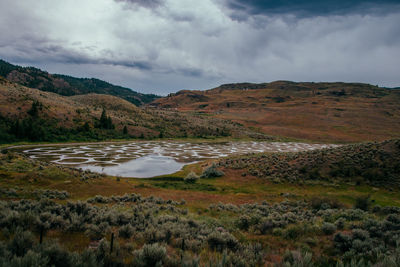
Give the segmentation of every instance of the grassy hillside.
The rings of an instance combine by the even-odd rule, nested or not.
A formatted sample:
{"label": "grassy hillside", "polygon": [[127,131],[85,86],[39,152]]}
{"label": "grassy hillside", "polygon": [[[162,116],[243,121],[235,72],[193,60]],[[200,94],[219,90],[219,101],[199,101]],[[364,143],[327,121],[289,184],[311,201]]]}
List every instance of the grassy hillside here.
{"label": "grassy hillside", "polygon": [[182,111],[192,111],[203,112],[215,117],[233,120],[258,129],[266,134],[319,141],[336,142],[351,142],[383,140],[400,137],[400,126],[398,122],[400,118],[400,91],[396,89],[388,89],[367,84],[351,83],[299,83],[283,81],[269,83],[255,84],[244,83],[238,84],[227,84],[207,91],[182,91],[154,101],[151,105],[167,109],[176,109]]}
{"label": "grassy hillside", "polygon": [[[258,178],[250,173],[242,175],[243,170],[222,168],[225,174],[217,178],[202,178],[194,182],[188,182],[183,179],[192,171],[200,175],[209,167],[210,161],[194,164],[175,174],[153,179],[128,179],[111,177],[42,162],[13,153],[0,154],[0,224],[2,228],[0,235],[0,261],[7,266],[55,265],[62,266],[157,266],[203,266],[399,266],[400,253],[396,247],[400,226],[400,196],[396,187],[389,190],[379,186],[372,187],[366,184],[348,183],[342,178],[335,183],[318,178],[307,183],[274,183],[267,179]],[[360,158],[369,158],[371,151],[385,151],[385,159],[389,162],[398,162],[398,141],[392,141],[359,148]],[[347,149],[334,151],[337,158],[346,158]],[[298,153],[298,158],[310,158],[303,153]],[[293,169],[301,173],[301,166],[294,165]],[[394,166],[387,166],[388,171]]]}
{"label": "grassy hillside", "polygon": [[278,183],[283,182],[301,183],[314,180],[321,180],[334,183],[337,182],[345,182],[371,185],[390,188],[400,188],[400,140],[391,140],[378,143],[364,143],[344,146],[323,150],[319,150],[296,153],[266,153],[243,156],[239,156],[221,160],[220,165],[229,168],[242,170],[244,175],[249,174]]}
{"label": "grassy hillside", "polygon": [[[176,111],[162,111],[150,109],[142,109],[123,99],[109,95],[92,94],[71,96],[69,97],[26,87],[1,79],[0,84],[0,141],[3,143],[21,140],[36,141],[101,140],[110,139],[133,138],[191,137],[209,138],[222,137],[245,137],[266,138],[270,137],[249,130],[236,123],[216,118],[212,118],[199,114],[180,113]],[[105,111],[105,125],[101,120],[103,111]]]}
{"label": "grassy hillside", "polygon": [[98,79],[92,78],[77,78],[69,76],[56,74],[50,74],[45,71],[32,67],[23,67],[11,64],[0,59],[0,75],[11,81],[27,87],[38,89],[43,91],[52,92],[66,96],[79,95],[92,93],[113,95],[124,99],[138,106],[152,101],[158,98],[158,96],[151,94],[142,94],[123,87],[114,85]]}

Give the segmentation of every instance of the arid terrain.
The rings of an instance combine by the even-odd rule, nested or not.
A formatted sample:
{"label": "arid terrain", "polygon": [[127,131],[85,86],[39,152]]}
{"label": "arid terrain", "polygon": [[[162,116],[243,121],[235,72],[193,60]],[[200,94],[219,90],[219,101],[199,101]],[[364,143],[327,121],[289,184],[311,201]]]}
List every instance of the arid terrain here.
{"label": "arid terrain", "polygon": [[[334,266],[341,263],[358,262],[359,266],[396,266],[398,254],[395,243],[398,238],[400,206],[398,167],[400,146],[398,141],[381,142],[296,153],[263,153],[245,156],[235,156],[218,160],[216,166],[209,161],[191,165],[176,173],[151,179],[137,179],[108,176],[44,162],[9,152],[0,156],[1,216],[2,233],[0,239],[6,248],[5,252],[15,254],[14,259],[0,258],[8,264],[14,264],[18,259],[29,263],[33,262],[32,256],[46,264],[74,266],[83,264],[89,256],[92,265],[128,264],[135,266],[153,266],[154,262],[161,262],[165,266],[180,266],[184,264],[191,266],[225,265],[260,266],[268,265],[299,266]],[[340,164],[349,156],[353,159],[342,168]],[[358,171],[352,174],[348,171],[358,165]],[[374,174],[375,169],[386,176],[379,177]],[[306,170],[300,162],[307,162]]]}
{"label": "arid terrain", "polygon": [[0,267],[400,267],[400,0],[335,1],[301,0],[205,0],[95,0],[61,1],[42,0],[4,1],[0,5]]}
{"label": "arid terrain", "polygon": [[[132,138],[185,137],[224,137],[228,136],[237,137],[258,137],[262,139],[272,139],[272,138],[227,120],[216,118],[210,118],[201,114],[172,111],[139,108],[126,100],[111,95],[97,94],[90,94],[70,96],[62,96],[55,93],[47,92],[19,85],[0,77],[0,118],[3,124],[3,132],[11,132],[12,124],[19,122],[23,125],[27,122],[37,124],[39,128],[44,128],[39,135],[33,138],[26,136],[27,140],[38,141],[77,140],[95,140]],[[110,117],[112,124],[112,129],[103,129],[98,126],[103,110]],[[34,104],[38,110],[33,117],[30,113]],[[7,137],[12,141],[13,136]],[[126,126],[126,133],[122,132]],[[48,132],[48,137],[44,132]],[[67,136],[60,138],[65,134]]]}
{"label": "arid terrain", "polygon": [[151,105],[160,108],[177,110],[187,112],[203,112],[217,118],[227,119],[241,123],[246,126],[255,128],[268,135],[281,136],[308,140],[332,142],[352,142],[378,140],[382,140],[399,137],[400,129],[399,121],[400,117],[400,90],[383,88],[366,84],[338,83],[299,83],[283,81],[271,82],[273,83],[255,84],[230,84],[222,85],[214,89],[203,91],[181,91],[164,98],[156,99]]}
{"label": "arid terrain", "polygon": [[230,84],[204,91],[182,91],[148,102],[136,103],[119,97],[126,90],[110,92],[62,91],[53,78],[63,76],[48,74],[47,88],[21,82],[21,77],[35,73],[33,81],[45,72],[35,69],[19,67],[5,78],[0,76],[0,266],[168,266],[394,266],[400,265],[398,242],[400,235],[400,124],[400,91],[366,84],[277,82],[262,84]]}

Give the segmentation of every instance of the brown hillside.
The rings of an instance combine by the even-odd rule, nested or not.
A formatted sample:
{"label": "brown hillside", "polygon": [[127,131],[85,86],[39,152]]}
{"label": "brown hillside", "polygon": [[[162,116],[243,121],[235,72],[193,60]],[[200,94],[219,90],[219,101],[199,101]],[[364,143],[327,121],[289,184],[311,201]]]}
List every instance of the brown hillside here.
{"label": "brown hillside", "polygon": [[14,83],[4,82],[0,86],[0,112],[1,116],[13,119],[24,119],[27,115],[27,111],[31,108],[33,101],[38,101],[43,104],[43,108],[42,112],[47,116],[63,122],[67,126],[72,123],[71,119],[77,116],[76,110],[83,107],[83,106],[65,97],[63,97],[54,93],[45,92],[21,86]]}
{"label": "brown hillside", "polygon": [[79,78],[57,74],[52,74],[34,67],[23,67],[11,64],[0,59],[0,75],[10,81],[30,88],[34,88],[43,91],[56,93],[60,95],[67,96],[86,94],[94,93],[99,94],[104,94],[116,96],[124,99],[136,105],[141,105],[150,102],[159,97],[152,94],[144,94],[133,91],[131,89],[111,84],[101,80],[93,78]]}
{"label": "brown hillside", "polygon": [[156,133],[155,131],[141,127],[132,126],[136,124],[133,118],[135,113],[144,113],[134,105],[120,98],[108,95],[98,95],[94,94],[70,97],[62,96],[54,93],[46,92],[21,86],[17,84],[8,82],[3,82],[0,86],[0,115],[12,119],[24,119],[27,115],[27,111],[31,108],[33,101],[39,101],[43,106],[41,113],[41,117],[57,121],[58,125],[69,128],[78,126],[88,122],[93,126],[95,119],[100,117],[103,107],[106,108],[107,112],[111,117],[117,129],[122,129],[125,124],[133,125],[129,127],[132,133],[145,134]]}
{"label": "brown hillside", "polygon": [[113,123],[117,131],[121,131],[126,125],[129,135],[139,137],[193,137],[226,136],[242,137],[269,138],[268,136],[253,132],[235,123],[217,118],[213,118],[199,114],[180,113],[182,112],[138,108],[133,104],[121,98],[109,95],[94,94],[70,96],[69,97],[26,87],[8,81],[4,79],[0,79],[0,117],[12,120],[23,119],[27,117],[33,102],[38,101],[41,105],[39,116],[49,121],[54,121],[58,126],[73,129],[77,129],[83,126],[87,122],[93,128],[100,117],[103,109],[106,109],[107,115],[111,117]]}
{"label": "brown hillside", "polygon": [[238,84],[227,84],[207,91],[182,91],[154,101],[151,105],[168,109],[175,109],[181,111],[197,111],[209,113],[218,118],[229,119],[249,126],[256,127],[266,134],[319,141],[352,142],[374,140],[382,140],[400,137],[400,90],[382,88],[366,84],[354,83],[299,83],[283,81],[271,82],[273,83],[253,84],[246,83]]}
{"label": "brown hillside", "polygon": [[69,99],[73,100],[84,105],[92,106],[92,107],[101,109],[104,108],[107,110],[130,112],[136,113],[141,111],[140,109],[131,103],[121,98],[109,95],[97,94],[88,94],[86,95],[78,95],[69,97]]}

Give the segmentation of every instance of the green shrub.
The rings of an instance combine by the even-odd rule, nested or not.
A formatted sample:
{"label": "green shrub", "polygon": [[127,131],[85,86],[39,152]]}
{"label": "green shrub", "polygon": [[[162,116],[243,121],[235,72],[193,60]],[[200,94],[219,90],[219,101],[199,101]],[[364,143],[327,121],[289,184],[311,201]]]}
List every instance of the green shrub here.
{"label": "green shrub", "polygon": [[378,213],[382,211],[382,207],[380,205],[376,205],[372,208],[372,212],[374,213]]}
{"label": "green shrub", "polygon": [[327,209],[331,209],[329,208],[335,209],[343,207],[343,203],[342,205],[338,200],[324,197],[313,197],[311,200],[311,205],[313,209],[317,209],[318,210],[323,209],[321,210]]}
{"label": "green shrub", "polygon": [[353,229],[352,232],[352,238],[354,239],[358,239],[363,241],[369,238],[370,235],[369,234],[367,231],[360,229]]}
{"label": "green shrub", "polygon": [[303,232],[301,226],[297,225],[290,225],[290,226],[286,228],[283,234],[283,237],[286,239],[291,239],[295,240],[296,239],[303,234]]}
{"label": "green shrub", "polygon": [[321,229],[322,230],[324,234],[329,235],[333,234],[337,229],[337,228],[334,224],[325,222],[322,226]]}
{"label": "green shrub", "polygon": [[195,173],[193,171],[189,173],[184,179],[185,182],[188,183],[193,183],[197,182],[197,181],[200,177]]}
{"label": "green shrub", "polygon": [[263,219],[254,227],[262,234],[266,234],[269,230],[273,229],[274,225],[274,223],[269,219]]}
{"label": "green shrub", "polygon": [[28,250],[32,249],[33,245],[34,245],[35,241],[34,237],[32,233],[28,231],[24,231],[20,228],[17,228],[16,232],[13,239],[12,240],[8,245],[8,249],[12,254],[18,256],[16,257],[21,257],[25,255],[28,251]]}
{"label": "green shrub", "polygon": [[87,226],[87,231],[86,229],[85,234],[92,240],[97,240],[101,239],[104,235],[103,231],[102,230],[99,226],[91,224]]}
{"label": "green shrub", "polygon": [[337,229],[341,230],[344,229],[345,224],[345,220],[343,218],[339,218],[339,219],[335,221],[335,226],[336,224]]}
{"label": "green shrub", "polygon": [[65,267],[72,266],[71,257],[70,253],[59,245],[58,243],[52,242],[47,242],[40,246],[40,253],[42,257],[48,259],[48,265],[50,266]]}
{"label": "green shrub", "polygon": [[128,239],[129,238],[133,235],[134,231],[134,229],[130,224],[126,224],[128,225],[125,225],[119,228],[118,235],[120,237]]}
{"label": "green shrub", "polygon": [[275,228],[272,230],[272,234],[275,236],[282,236],[283,234],[283,229],[279,228]]}
{"label": "green shrub", "polygon": [[167,254],[166,249],[166,248],[162,246],[157,243],[153,244],[147,244],[145,245],[139,250],[134,251],[134,255],[133,266],[141,267],[154,266],[162,266],[162,264],[165,260]]}
{"label": "green shrub", "polygon": [[236,224],[237,226],[240,230],[244,230],[247,231],[249,229],[250,225],[250,217],[246,215],[242,215],[244,216],[239,216],[241,217],[237,220]]}
{"label": "green shrub", "polygon": [[214,232],[208,236],[207,241],[211,249],[219,251],[224,251],[222,250],[229,249],[234,250],[238,245],[239,243],[235,237],[230,234],[231,233],[225,232],[216,231]]}
{"label": "green shrub", "polygon": [[205,169],[200,177],[203,178],[211,178],[220,177],[224,175],[224,173],[222,171],[218,170],[216,165],[214,162],[211,166]]}
{"label": "green shrub", "polygon": [[352,240],[351,236],[338,232],[340,233],[335,234],[334,239],[334,244],[336,248],[343,252],[347,251],[351,248],[352,244]]}
{"label": "green shrub", "polygon": [[103,262],[108,259],[110,249],[110,245],[108,241],[104,239],[102,239],[99,244],[95,252],[96,261],[99,262]]}
{"label": "green shrub", "polygon": [[397,248],[393,253],[389,255],[386,255],[374,266],[379,267],[396,267],[400,266],[400,248]]}
{"label": "green shrub", "polygon": [[103,204],[108,203],[110,202],[108,198],[100,195],[96,195],[95,197],[88,199],[88,202],[91,203],[101,203]]}
{"label": "green shrub", "polygon": [[284,255],[283,256],[282,265],[286,267],[310,267],[314,266],[313,262],[312,261],[312,254],[307,252],[306,253],[302,253],[298,251],[286,251]]}
{"label": "green shrub", "polygon": [[44,257],[39,253],[37,253],[31,250],[30,250],[22,257],[15,257],[9,262],[1,262],[1,266],[20,267],[36,267],[49,266],[53,266],[55,265],[50,265],[49,262],[48,258]]}

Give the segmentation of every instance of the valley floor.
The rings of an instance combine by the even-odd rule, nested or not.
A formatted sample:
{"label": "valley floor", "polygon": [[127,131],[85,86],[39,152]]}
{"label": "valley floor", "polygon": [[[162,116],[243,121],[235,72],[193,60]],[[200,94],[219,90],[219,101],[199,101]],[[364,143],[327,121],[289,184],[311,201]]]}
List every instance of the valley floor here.
{"label": "valley floor", "polygon": [[[361,265],[394,266],[400,263],[396,243],[400,234],[400,194],[398,189],[382,186],[374,186],[362,181],[346,181],[338,179],[305,179],[295,183],[283,180],[277,182],[250,174],[248,168],[231,167],[227,162],[220,163],[218,168],[225,173],[222,177],[200,179],[192,184],[183,179],[191,172],[201,174],[211,161],[189,165],[177,173],[149,179],[137,179],[113,177],[37,161],[16,153],[9,152],[0,156],[0,224],[2,228],[0,235],[0,262],[17,266],[19,262],[41,261],[58,266],[88,266],[111,265],[154,266],[158,262],[165,266],[261,266],[265,265],[306,266],[335,266],[339,260],[347,264],[353,261]],[[111,233],[114,233],[113,252],[110,252]],[[39,245],[39,235],[44,232],[44,243]]]}

